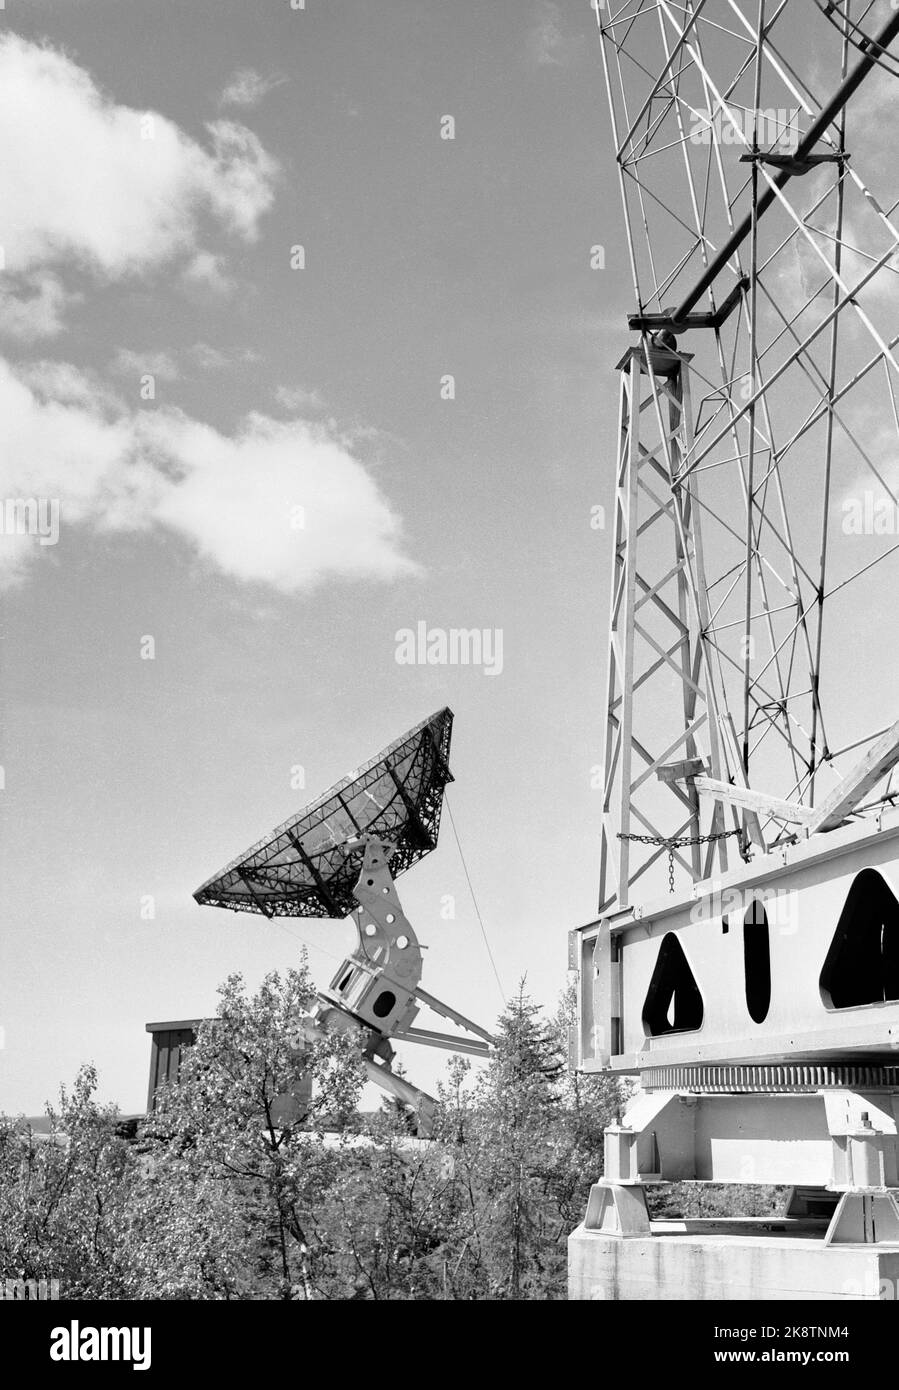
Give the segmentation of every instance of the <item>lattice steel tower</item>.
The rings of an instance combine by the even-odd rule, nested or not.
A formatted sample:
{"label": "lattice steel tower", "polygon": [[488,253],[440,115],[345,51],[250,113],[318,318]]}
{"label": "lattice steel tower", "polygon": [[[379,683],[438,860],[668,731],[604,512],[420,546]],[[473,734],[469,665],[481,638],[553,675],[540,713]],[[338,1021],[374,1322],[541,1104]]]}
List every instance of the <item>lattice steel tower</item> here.
{"label": "lattice steel tower", "polygon": [[[622,358],[607,698],[600,911],[629,904],[671,864],[679,887],[775,844],[833,812],[842,774],[870,745],[876,766],[884,727],[832,731],[827,684],[840,682],[840,638],[858,605],[884,599],[882,563],[898,548],[886,525],[862,553],[838,544],[851,518],[842,495],[849,485],[864,500],[862,477],[899,508],[892,473],[898,433],[896,336],[890,329],[899,293],[897,206],[897,165],[887,111],[896,111],[897,61],[889,52],[899,15],[889,3],[812,0],[597,0],[596,9],[634,299],[629,328],[639,336]],[[840,814],[867,813],[858,796]]]}

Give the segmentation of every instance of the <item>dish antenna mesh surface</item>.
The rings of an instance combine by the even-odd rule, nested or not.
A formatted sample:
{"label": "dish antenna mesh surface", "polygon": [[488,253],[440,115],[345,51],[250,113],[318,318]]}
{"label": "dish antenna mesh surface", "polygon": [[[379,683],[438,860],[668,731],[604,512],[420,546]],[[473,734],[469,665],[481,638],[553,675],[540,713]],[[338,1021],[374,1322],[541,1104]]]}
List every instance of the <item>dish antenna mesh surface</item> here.
{"label": "dish antenna mesh surface", "polygon": [[394,879],[436,847],[445,786],[453,780],[448,763],[453,713],[446,707],[407,732],[377,756],[232,861],[197,890],[193,897],[199,904],[277,916],[297,916],[342,919],[359,906],[353,891],[360,873],[364,850],[361,837],[374,835],[394,845],[388,866]]}

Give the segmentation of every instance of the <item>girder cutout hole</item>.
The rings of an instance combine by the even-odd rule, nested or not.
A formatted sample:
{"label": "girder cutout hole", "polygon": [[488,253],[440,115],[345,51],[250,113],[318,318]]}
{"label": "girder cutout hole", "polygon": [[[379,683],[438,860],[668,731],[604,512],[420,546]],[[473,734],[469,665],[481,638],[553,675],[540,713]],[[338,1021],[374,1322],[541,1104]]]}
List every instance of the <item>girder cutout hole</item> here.
{"label": "girder cutout hole", "polygon": [[383,991],[374,1002],[373,1009],[374,1015],[379,1018],[384,1018],[388,1016],[396,1005],[396,996],[390,991]]}
{"label": "girder cutout hole", "polygon": [[899,901],[882,875],[874,869],[864,869],[858,873],[851,885],[820,975],[819,985],[822,1001],[827,1009],[839,1009],[899,1000]]}
{"label": "girder cutout hole", "polygon": [[675,934],[669,932],[663,937],[643,1007],[643,1025],[646,1032],[654,1037],[671,1033],[698,1030],[702,1025],[704,1009],[701,994],[680,942]]}
{"label": "girder cutout hole", "polygon": [[743,944],[745,995],[748,1012],[755,1023],[761,1024],[768,1015],[771,996],[770,934],[767,915],[761,901],[753,899],[746,912],[743,925]]}

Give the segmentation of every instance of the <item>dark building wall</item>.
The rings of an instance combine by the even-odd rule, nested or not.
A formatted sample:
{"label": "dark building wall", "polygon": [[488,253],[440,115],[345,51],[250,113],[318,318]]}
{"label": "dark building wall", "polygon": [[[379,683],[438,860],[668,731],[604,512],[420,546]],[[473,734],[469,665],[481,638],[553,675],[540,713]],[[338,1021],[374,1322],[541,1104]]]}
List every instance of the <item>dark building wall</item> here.
{"label": "dark building wall", "polygon": [[167,1081],[177,1081],[184,1051],[195,1043],[197,1031],[203,1019],[147,1024],[146,1028],[152,1039],[147,1110],[149,1115],[155,1107],[156,1090]]}
{"label": "dark building wall", "polygon": [[[147,1113],[152,1114],[157,1090],[165,1082],[178,1080],[184,1052],[194,1044],[199,1026],[204,1020],[197,1019],[183,1021],[146,1024],[146,1029],[152,1037]],[[303,1079],[290,1094],[276,1097],[272,1108],[275,1124],[286,1125],[298,1122],[307,1112],[312,1095],[312,1081]]]}

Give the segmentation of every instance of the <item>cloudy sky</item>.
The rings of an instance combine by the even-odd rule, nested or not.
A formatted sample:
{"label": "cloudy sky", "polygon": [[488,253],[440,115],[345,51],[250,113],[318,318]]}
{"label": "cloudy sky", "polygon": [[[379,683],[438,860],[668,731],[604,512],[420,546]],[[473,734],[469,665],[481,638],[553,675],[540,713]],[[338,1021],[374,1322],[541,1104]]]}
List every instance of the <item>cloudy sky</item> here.
{"label": "cloudy sky", "polygon": [[[353,938],[348,924],[267,921],[196,906],[191,892],[235,855],[410,727],[447,703],[455,710],[453,814],[505,991],[525,973],[534,996],[552,1005],[566,979],[566,932],[595,914],[610,535],[594,523],[610,499],[620,359],[631,297],[594,15],[585,0],[255,0],[12,0],[0,12],[0,135],[6,155],[0,219],[0,705],[3,914],[0,930],[0,1110],[34,1112],[88,1059],[99,1065],[103,1094],[131,1113],[144,1106],[149,1054],[145,1022],[211,1014],[218,982],[238,970],[252,983],[295,962],[304,942],[316,980],[326,984]],[[405,908],[427,950],[423,986],[488,1025],[502,1004],[449,822],[438,850],[400,882]],[[899,648],[883,641],[885,583],[877,569],[872,593],[839,624],[831,673],[848,735],[893,719]],[[399,664],[397,634],[419,626],[487,630],[494,661],[485,666]],[[6,498],[52,499],[43,536],[9,535]],[[446,1056],[404,1049],[410,1078],[433,1087]],[[791,37],[806,50],[798,4]]]}
{"label": "cloudy sky", "polygon": [[[144,1104],[149,1049],[144,1022],[211,1013],[218,981],[235,969],[255,983],[267,969],[288,967],[306,940],[315,977],[326,984],[352,934],[346,924],[273,923],[195,906],[190,893],[231,857],[414,723],[446,703],[457,713],[450,802],[506,991],[525,971],[536,997],[551,1003],[565,981],[566,929],[590,917],[596,901],[598,806],[590,771],[600,758],[606,542],[590,521],[604,495],[599,442],[610,434],[627,280],[607,148],[595,21],[587,6],[536,0],[309,0],[302,11],[281,0],[9,0],[0,20],[0,127],[8,157],[0,222],[0,435],[4,496],[59,499],[59,542],[1,535],[4,918],[0,951],[0,1109],[33,1112],[88,1058],[100,1067],[103,1093],[131,1112]],[[428,950],[424,986],[489,1023],[501,1004],[448,824],[437,853],[401,882],[404,904]],[[396,631],[418,625],[502,630],[502,670],[396,664]],[[431,1085],[445,1058],[421,1052],[404,1058],[412,1076]],[[606,246],[606,271],[591,269],[590,247]],[[446,894],[455,898],[455,920],[439,915]]]}

